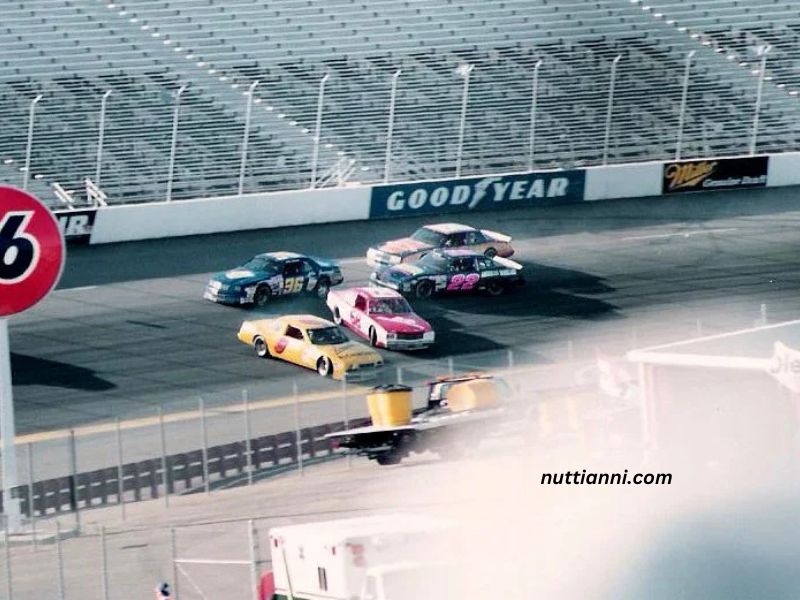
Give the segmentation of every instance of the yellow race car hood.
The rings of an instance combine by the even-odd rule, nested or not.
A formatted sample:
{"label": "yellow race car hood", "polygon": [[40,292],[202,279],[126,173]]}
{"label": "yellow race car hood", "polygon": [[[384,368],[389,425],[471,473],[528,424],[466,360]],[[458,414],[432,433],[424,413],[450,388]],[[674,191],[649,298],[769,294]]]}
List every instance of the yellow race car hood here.
{"label": "yellow race car hood", "polygon": [[350,341],[342,344],[328,345],[323,347],[325,352],[334,357],[351,362],[372,362],[380,360],[380,355],[369,347],[357,342]]}

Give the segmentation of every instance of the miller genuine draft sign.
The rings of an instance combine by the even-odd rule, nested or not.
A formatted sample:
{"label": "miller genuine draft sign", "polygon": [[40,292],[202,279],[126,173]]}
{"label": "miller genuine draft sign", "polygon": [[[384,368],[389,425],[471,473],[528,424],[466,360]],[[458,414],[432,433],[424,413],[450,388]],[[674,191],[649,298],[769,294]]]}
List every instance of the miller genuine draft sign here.
{"label": "miller genuine draft sign", "polygon": [[681,161],[664,163],[662,190],[664,194],[669,193],[762,187],[767,186],[768,156],[754,156],[754,157],[713,159]]}

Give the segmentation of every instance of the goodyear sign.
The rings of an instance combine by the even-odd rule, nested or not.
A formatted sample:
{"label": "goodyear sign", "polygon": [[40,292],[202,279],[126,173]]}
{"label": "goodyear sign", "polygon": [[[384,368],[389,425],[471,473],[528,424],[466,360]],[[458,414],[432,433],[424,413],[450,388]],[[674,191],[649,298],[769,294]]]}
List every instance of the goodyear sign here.
{"label": "goodyear sign", "polygon": [[585,170],[571,170],[478,177],[377,186],[372,189],[370,209],[370,217],[375,218],[437,213],[463,212],[576,202],[582,201],[584,196]]}
{"label": "goodyear sign", "polygon": [[721,190],[728,189],[740,189],[766,186],[768,170],[768,156],[753,156],[753,157],[694,160],[672,162],[664,163],[662,190],[664,194],[680,192]]}

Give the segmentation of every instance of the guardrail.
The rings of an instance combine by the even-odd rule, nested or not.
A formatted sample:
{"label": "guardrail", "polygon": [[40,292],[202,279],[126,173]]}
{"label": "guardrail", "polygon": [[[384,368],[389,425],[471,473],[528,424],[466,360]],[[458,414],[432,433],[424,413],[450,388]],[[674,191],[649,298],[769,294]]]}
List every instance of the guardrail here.
{"label": "guardrail", "polygon": [[770,154],[610,165],[566,170],[547,170],[399,183],[229,196],[172,202],[103,206],[93,209],[56,211],[67,240],[96,244],[279,227],[409,216],[421,214],[452,214],[509,208],[652,196],[676,193],[800,185],[800,153]]}

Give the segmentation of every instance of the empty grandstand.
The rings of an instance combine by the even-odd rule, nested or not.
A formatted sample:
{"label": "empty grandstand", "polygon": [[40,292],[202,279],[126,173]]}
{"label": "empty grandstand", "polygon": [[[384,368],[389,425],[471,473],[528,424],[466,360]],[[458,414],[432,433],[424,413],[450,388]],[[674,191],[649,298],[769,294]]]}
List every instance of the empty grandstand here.
{"label": "empty grandstand", "polygon": [[5,3],[0,67],[0,106],[5,117],[0,142],[0,181],[20,185],[30,159],[29,187],[43,190],[55,182],[79,195],[87,178],[97,182],[112,202],[135,202],[232,194],[348,183],[414,179],[669,158],[675,157],[680,133],[682,157],[746,154],[752,150],[754,115],[765,48],[769,47],[755,150],[761,152],[795,149],[797,142],[797,44],[800,16],[787,2],[696,1],[656,0],[645,5],[637,0],[325,0],[16,0]]}

